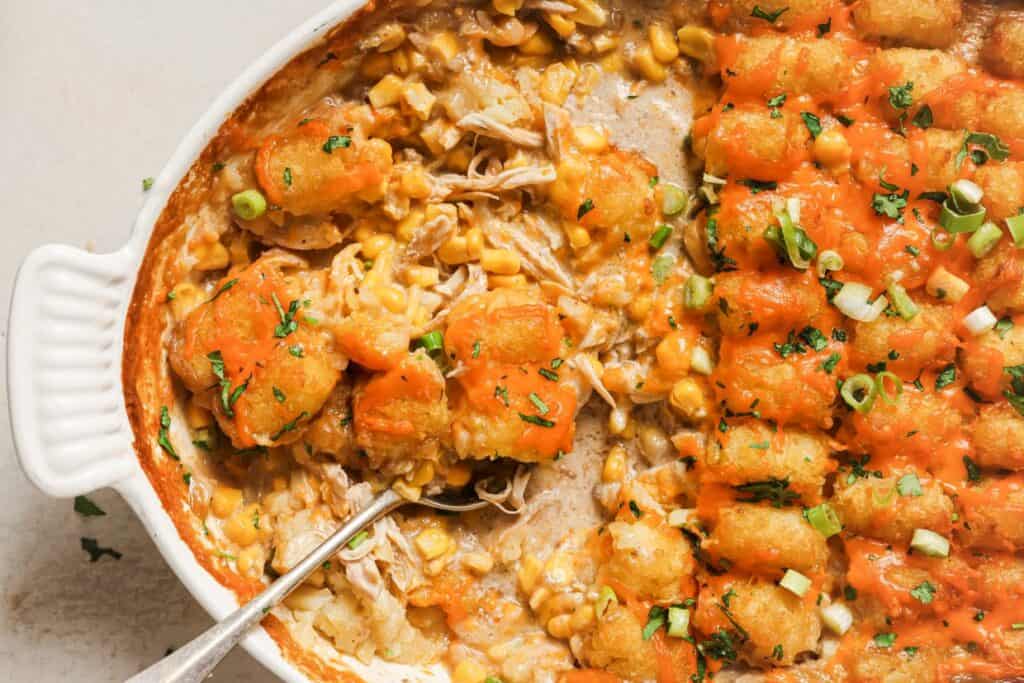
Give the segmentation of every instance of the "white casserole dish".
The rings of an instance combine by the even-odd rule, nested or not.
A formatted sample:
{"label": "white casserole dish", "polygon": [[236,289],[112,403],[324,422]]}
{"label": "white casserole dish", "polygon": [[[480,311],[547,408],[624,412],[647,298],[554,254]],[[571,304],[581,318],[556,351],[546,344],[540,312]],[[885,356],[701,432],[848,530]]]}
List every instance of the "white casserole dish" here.
{"label": "white casserole dish", "polygon": [[[221,619],[238,607],[237,597],[200,566],[164,508],[137,458],[121,380],[123,343],[127,311],[148,242],[170,196],[223,123],[252,94],[296,56],[320,42],[332,28],[356,14],[365,4],[363,0],[337,0],[295,29],[252,63],[218,98],[190,130],[158,176],[134,224],[129,242],[113,254],[98,255],[65,245],[45,245],[31,252],[21,266],[15,281],[8,325],[8,395],[14,438],[20,465],[33,484],[50,496],[66,498],[111,486],[131,505],[166,560],[183,584],[214,619]],[[283,656],[278,645],[261,627],[241,642],[247,651],[283,681],[299,683],[311,680]],[[448,679],[440,667],[431,671],[379,662],[367,666],[346,656],[345,667],[367,682],[403,680],[436,681]]]}

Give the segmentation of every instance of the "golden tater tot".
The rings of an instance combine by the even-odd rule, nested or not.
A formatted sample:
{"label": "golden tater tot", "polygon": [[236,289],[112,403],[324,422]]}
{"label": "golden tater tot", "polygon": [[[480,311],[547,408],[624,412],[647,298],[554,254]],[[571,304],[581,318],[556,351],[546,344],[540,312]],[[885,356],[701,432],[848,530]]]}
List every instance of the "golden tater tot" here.
{"label": "golden tater tot", "polygon": [[927,3],[916,0],[863,0],[854,7],[854,20],[860,33],[868,38],[885,39],[902,44],[919,47],[947,47],[958,37],[956,28],[962,16],[962,0],[931,0]]}
{"label": "golden tater tot", "polygon": [[704,542],[704,547],[714,555],[729,560],[731,565],[751,571],[783,571],[788,568],[805,573],[820,571],[828,560],[828,550],[825,538],[809,524],[800,509],[779,509],[749,504],[736,504],[719,509],[711,535]]}

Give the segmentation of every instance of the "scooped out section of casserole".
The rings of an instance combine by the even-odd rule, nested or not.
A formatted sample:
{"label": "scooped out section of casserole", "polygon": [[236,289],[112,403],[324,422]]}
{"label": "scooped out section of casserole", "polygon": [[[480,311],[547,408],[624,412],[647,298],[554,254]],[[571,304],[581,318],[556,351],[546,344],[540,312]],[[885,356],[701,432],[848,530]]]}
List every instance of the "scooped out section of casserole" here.
{"label": "scooped out section of casserole", "polygon": [[490,3],[396,3],[366,12],[286,67],[226,123],[170,202],[149,249],[129,318],[124,382],[143,464],[183,536],[204,566],[244,599],[301,559],[376,492],[390,486],[408,498],[470,486],[503,509],[452,518],[409,506],[359,535],[269,616],[265,625],[293,661],[316,680],[351,680],[351,659],[439,667],[458,683],[604,682],[1001,680],[1024,675],[1024,261],[1024,50],[1024,17],[997,5],[905,0],[630,3],[587,0],[496,0]]}

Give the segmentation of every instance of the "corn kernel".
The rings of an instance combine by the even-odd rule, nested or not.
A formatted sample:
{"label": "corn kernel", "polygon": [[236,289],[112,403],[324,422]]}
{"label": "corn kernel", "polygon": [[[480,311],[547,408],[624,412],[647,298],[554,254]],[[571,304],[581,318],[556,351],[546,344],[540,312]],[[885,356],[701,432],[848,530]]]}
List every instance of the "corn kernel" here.
{"label": "corn kernel", "polygon": [[453,542],[449,534],[444,530],[437,528],[427,528],[420,532],[414,539],[414,543],[425,560],[433,560],[440,557],[448,552],[452,548]]}
{"label": "corn kernel", "polygon": [[455,57],[459,50],[458,40],[454,32],[450,31],[443,31],[434,35],[430,41],[430,47],[437,51],[445,62],[449,61]]}
{"label": "corn kernel", "polygon": [[538,31],[523,43],[519,45],[519,49],[522,54],[533,56],[539,56],[551,54],[554,50],[554,45],[548,35]]}
{"label": "corn kernel", "polygon": [[426,266],[413,265],[406,268],[403,275],[406,284],[410,286],[419,286],[425,288],[435,285],[439,283],[439,271],[437,268]]}
{"label": "corn kernel", "polygon": [[534,612],[539,612],[546,602],[551,598],[552,594],[551,589],[545,586],[541,586],[534,591],[530,596],[527,603]]}
{"label": "corn kernel", "polygon": [[420,487],[414,487],[410,485],[402,480],[397,480],[392,485],[393,490],[406,499],[414,502],[420,499],[422,492]]}
{"label": "corn kernel", "polygon": [[592,604],[582,604],[576,608],[571,617],[570,628],[575,632],[582,631],[590,627],[595,622],[595,610]]}
{"label": "corn kernel", "polygon": [[580,126],[573,129],[574,137],[577,143],[584,152],[593,153],[599,153],[604,151],[608,145],[608,140],[605,133],[592,126]]}
{"label": "corn kernel", "polygon": [[388,74],[391,70],[392,63],[389,55],[376,53],[365,56],[360,66],[361,75],[366,78],[375,79],[379,79]]}
{"label": "corn kernel", "polygon": [[618,47],[619,43],[619,39],[616,35],[609,33],[602,33],[592,37],[592,43],[595,51],[599,54],[604,54]]}
{"label": "corn kernel", "polygon": [[526,287],[528,282],[525,276],[520,273],[515,275],[491,275],[488,279],[488,283],[491,289],[506,288],[519,288]]}
{"label": "corn kernel", "polygon": [[466,145],[460,145],[449,152],[445,158],[445,166],[451,170],[462,173],[466,172],[474,154],[472,148]]}
{"label": "corn kernel", "polygon": [[554,552],[544,567],[544,573],[546,580],[549,584],[557,586],[567,584],[572,580],[574,573],[572,561],[568,554],[564,552]]}
{"label": "corn kernel", "polygon": [[366,239],[361,241],[361,254],[368,259],[376,259],[382,252],[391,247],[394,240],[390,235],[377,233]]}
{"label": "corn kernel", "polygon": [[388,74],[376,83],[369,91],[368,97],[374,109],[396,104],[401,96],[403,88],[403,80],[393,74]]}
{"label": "corn kernel", "polygon": [[410,484],[421,487],[433,480],[435,472],[434,464],[430,462],[423,462],[414,471],[411,476],[407,478]]}
{"label": "corn kernel", "polygon": [[703,389],[699,383],[692,378],[684,378],[674,384],[670,393],[669,402],[673,409],[682,416],[694,420],[702,419],[707,416],[708,412],[707,398]]}
{"label": "corn kernel", "polygon": [[233,512],[242,502],[242,490],[230,487],[219,487],[213,491],[211,499],[211,509],[218,518],[225,518]]}
{"label": "corn kernel", "polygon": [[487,670],[477,661],[470,659],[463,659],[455,668],[452,674],[452,683],[483,683],[488,674]]}
{"label": "corn kernel", "polygon": [[577,75],[568,67],[561,63],[554,63],[545,69],[542,76],[539,91],[541,98],[546,102],[558,105],[563,105],[569,95]]}
{"label": "corn kernel", "polygon": [[672,33],[664,24],[658,23],[653,23],[648,30],[648,38],[653,56],[657,60],[662,63],[666,64],[671,62],[678,58],[679,54],[679,49]]}
{"label": "corn kernel", "polygon": [[242,233],[230,240],[228,247],[231,265],[247,265],[251,260],[249,250],[251,243],[247,233]]}
{"label": "corn kernel", "polygon": [[492,249],[486,248],[482,250],[480,258],[480,264],[485,271],[501,275],[513,275],[519,272],[521,265],[521,261],[518,254],[508,249]]}
{"label": "corn kernel", "polygon": [[632,320],[639,322],[645,319],[649,314],[653,306],[653,298],[649,295],[643,295],[633,299],[627,306],[627,312]]}
{"label": "corn kernel", "polygon": [[607,22],[607,14],[606,10],[593,0],[574,0],[570,3],[577,7],[577,11],[572,14],[571,18],[576,22],[583,25],[598,28],[603,27]]}
{"label": "corn kernel", "polygon": [[527,554],[520,562],[520,567],[517,574],[517,579],[520,590],[524,593],[528,593],[532,594],[536,585],[542,569],[541,561],[534,554]]}
{"label": "corn kernel", "polygon": [[445,477],[446,482],[449,486],[456,487],[462,487],[469,483],[472,476],[472,469],[467,465],[461,463],[451,466],[447,471]]}
{"label": "corn kernel", "polygon": [[617,444],[611,448],[605,462],[602,471],[602,481],[606,483],[620,482],[625,478],[626,464],[626,452],[623,446]]}
{"label": "corn kernel", "polygon": [[407,214],[398,224],[396,228],[396,235],[398,239],[404,242],[409,242],[413,237],[418,229],[424,222],[424,212],[418,209],[414,209]]}
{"label": "corn kernel", "polygon": [[191,395],[186,405],[185,416],[185,421],[189,428],[194,430],[210,426],[213,422],[212,415],[209,410],[197,404],[195,395]]}
{"label": "corn kernel", "polygon": [[428,120],[436,98],[427,88],[423,83],[416,82],[406,85],[402,92],[402,102],[422,121]]}
{"label": "corn kernel", "polygon": [[657,83],[664,81],[667,77],[667,71],[664,65],[655,59],[650,46],[645,45],[638,50],[634,57],[634,65],[643,77],[652,82]]}
{"label": "corn kernel", "polygon": [[206,243],[196,246],[190,249],[191,253],[196,259],[195,269],[202,271],[219,270],[227,267],[231,261],[230,254],[226,247],[218,241],[214,242]]}
{"label": "corn kernel", "polygon": [[241,550],[237,556],[237,567],[240,572],[245,575],[253,575],[262,574],[264,562],[263,549],[260,545],[250,545]]}
{"label": "corn kernel", "polygon": [[203,300],[204,296],[197,286],[188,282],[181,282],[174,287],[169,294],[169,303],[173,317],[179,322],[185,319],[191,311],[195,309]]}
{"label": "corn kernel", "polygon": [[588,246],[591,242],[591,237],[589,232],[582,226],[568,226],[565,230],[571,246],[575,249],[579,249]]}
{"label": "corn kernel", "polygon": [[684,374],[690,369],[691,359],[691,350],[686,336],[678,333],[671,333],[661,340],[655,350],[659,368],[669,375],[675,377]]}
{"label": "corn kernel", "polygon": [[405,312],[407,305],[407,297],[405,291],[401,287],[392,284],[379,287],[375,292],[378,299],[384,307],[393,313],[399,314]]}
{"label": "corn kernel", "polygon": [[620,404],[610,411],[608,422],[608,428],[611,433],[616,436],[629,436],[632,425],[630,406],[627,404]]}
{"label": "corn kernel", "polygon": [[250,546],[259,539],[259,508],[256,503],[239,509],[227,519],[223,526],[224,533],[230,540],[240,546]]}
{"label": "corn kernel", "polygon": [[517,11],[522,8],[525,0],[492,0],[492,5],[496,11],[507,16],[514,16]]}
{"label": "corn kernel", "polygon": [[822,132],[813,143],[813,153],[816,160],[823,165],[829,168],[836,168],[849,163],[852,155],[852,149],[845,136],[837,125]]}
{"label": "corn kernel", "polygon": [[478,575],[484,575],[488,573],[493,569],[494,561],[491,555],[486,552],[476,552],[465,555],[462,559],[462,564],[472,572]]}
{"label": "corn kernel", "polygon": [[576,22],[564,15],[554,13],[546,12],[542,15],[545,21],[562,39],[568,38],[576,31]]}
{"label": "corn kernel", "polygon": [[454,236],[447,241],[438,248],[437,253],[438,258],[444,263],[451,265],[456,265],[465,263],[470,260],[466,236]]}
{"label": "corn kernel", "polygon": [[572,635],[571,620],[571,615],[563,614],[551,618],[547,623],[546,628],[548,632],[552,637],[560,639],[567,639]]}
{"label": "corn kernel", "polygon": [[621,52],[617,51],[606,55],[600,59],[599,63],[602,70],[607,73],[621,73],[626,69],[626,64],[623,56]]}
{"label": "corn kernel", "polygon": [[402,175],[399,181],[399,185],[403,193],[412,198],[417,199],[424,199],[430,196],[431,192],[431,187],[427,175],[422,168],[417,168]]}
{"label": "corn kernel", "polygon": [[709,62],[713,56],[714,36],[710,30],[702,27],[689,25],[683,27],[677,31],[678,46],[681,53],[702,62]]}
{"label": "corn kernel", "polygon": [[471,259],[479,259],[482,253],[484,246],[484,239],[482,230],[479,228],[471,228],[465,233],[467,251]]}

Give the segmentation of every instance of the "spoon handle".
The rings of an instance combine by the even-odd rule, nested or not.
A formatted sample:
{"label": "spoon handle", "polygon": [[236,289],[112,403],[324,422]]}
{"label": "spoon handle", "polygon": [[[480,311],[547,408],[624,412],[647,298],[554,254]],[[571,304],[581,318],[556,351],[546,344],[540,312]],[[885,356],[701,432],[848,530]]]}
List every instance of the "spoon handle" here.
{"label": "spoon handle", "polygon": [[206,678],[252,627],[262,620],[268,611],[282,600],[311,574],[334,556],[347,542],[364,528],[407,501],[389,488],[376,496],[368,506],[356,514],[292,569],[272,583],[257,596],[184,646],[128,680],[126,683],[198,683]]}

